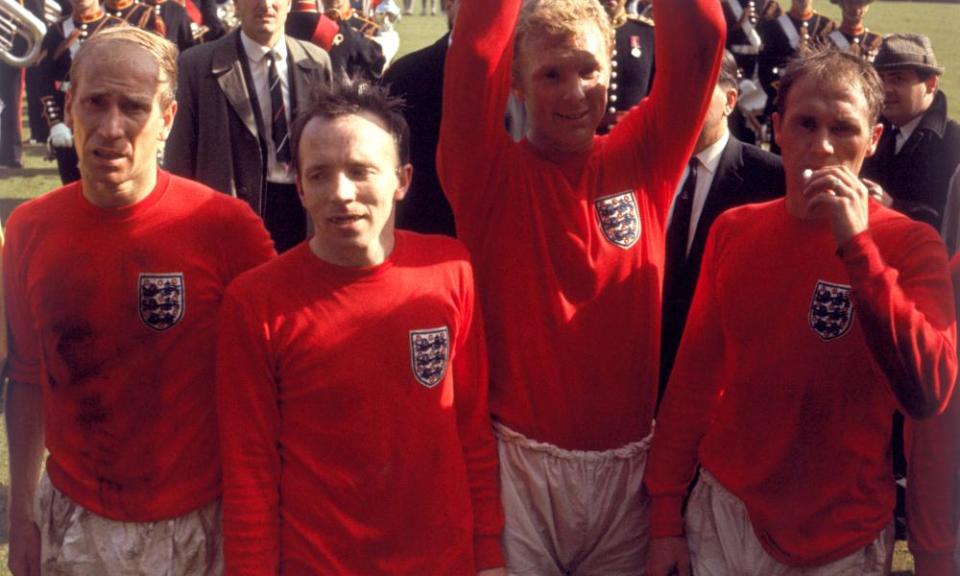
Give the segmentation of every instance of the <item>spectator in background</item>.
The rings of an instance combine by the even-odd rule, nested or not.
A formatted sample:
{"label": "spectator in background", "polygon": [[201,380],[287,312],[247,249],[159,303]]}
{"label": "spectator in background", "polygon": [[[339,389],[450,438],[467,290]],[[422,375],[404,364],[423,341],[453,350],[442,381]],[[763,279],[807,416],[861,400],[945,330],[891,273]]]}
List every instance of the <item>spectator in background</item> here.
{"label": "spectator in background", "polygon": [[72,131],[64,121],[64,103],[69,84],[69,76],[73,57],[85,41],[101,31],[125,24],[121,19],[106,14],[96,0],[71,0],[73,7],[71,15],[50,26],[43,40],[37,75],[37,84],[45,118],[49,128],[47,147],[49,155],[55,158],[61,182],[66,184],[80,179],[77,154],[74,148]]}
{"label": "spectator in background", "polygon": [[262,217],[280,253],[305,240],[307,233],[306,217],[296,191],[289,140],[289,123],[308,99],[312,86],[331,81],[331,66],[327,53],[311,43],[286,37],[284,30],[290,0],[235,0],[241,27],[218,40],[192,49],[181,55],[177,100],[180,107],[165,153],[165,164],[171,172],[200,181],[220,191],[243,199]]}
{"label": "spectator in background", "polygon": [[441,0],[442,8],[447,16],[448,32],[431,45],[400,58],[388,68],[383,78],[383,84],[389,87],[390,93],[405,100],[403,112],[410,130],[410,155],[415,174],[403,201],[398,203],[396,220],[398,228],[425,233],[438,233],[456,237],[456,228],[452,211],[439,182],[436,169],[436,157],[441,121],[444,68],[452,30],[456,15],[457,0]]}
{"label": "spectator in background", "polygon": [[881,35],[870,31],[864,24],[864,20],[873,0],[830,0],[841,7],[842,19],[840,25],[828,33],[823,43],[832,44],[842,51],[847,51],[865,58],[868,62],[873,62],[880,48],[883,39]]}
{"label": "spectator in background", "polygon": [[784,175],[780,158],[755,146],[742,143],[729,133],[728,119],[737,105],[738,68],[733,55],[726,51],[718,81],[714,90],[704,124],[679,189],[674,199],[668,219],[666,239],[659,399],[663,396],[696,287],[708,233],[713,223],[722,212],[739,205],[775,199],[784,196]]}
{"label": "spectator in background", "polygon": [[370,80],[380,78],[386,61],[380,45],[376,42],[357,31],[346,21],[332,18],[320,12],[316,0],[295,0],[287,19],[285,30],[290,37],[312,42],[327,51],[330,58],[333,75],[338,78],[364,78]]}
{"label": "spectator in background", "polygon": [[950,179],[960,163],[960,124],[948,117],[946,96],[938,86],[943,70],[938,64],[929,38],[918,34],[890,34],[885,39],[873,64],[884,81],[885,97],[883,112],[884,133],[876,155],[864,165],[864,176],[884,188],[886,204],[913,218],[927,223],[939,230],[943,221]]}

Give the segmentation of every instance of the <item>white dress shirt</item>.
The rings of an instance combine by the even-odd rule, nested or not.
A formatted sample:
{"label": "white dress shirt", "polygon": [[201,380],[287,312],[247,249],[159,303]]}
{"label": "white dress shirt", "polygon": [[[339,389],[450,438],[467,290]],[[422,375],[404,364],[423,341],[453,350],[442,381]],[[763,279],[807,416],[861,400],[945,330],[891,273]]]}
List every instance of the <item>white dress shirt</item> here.
{"label": "white dress shirt", "polygon": [[918,126],[923,117],[923,113],[902,126],[897,127],[898,131],[896,135],[895,153],[899,154],[903,146]]}
{"label": "white dress shirt", "polygon": [[[703,210],[708,194],[716,173],[722,153],[728,143],[730,136],[729,132],[726,132],[714,143],[695,155],[699,162],[699,166],[697,170],[697,180],[691,207],[690,227],[687,233],[687,253],[688,255],[696,231],[698,222]],[[689,166],[679,183],[669,210],[668,223],[672,220],[676,198],[683,186],[689,174]]]}
{"label": "white dress shirt", "polygon": [[291,107],[286,43],[283,34],[271,49],[254,41],[241,31],[241,42],[247,57],[259,107],[259,111],[264,131],[263,137],[267,148],[267,180],[276,183],[294,183],[295,175],[290,164],[281,164],[276,161],[276,151],[272,136],[272,120],[271,98],[268,80],[268,72],[269,60],[265,57],[272,50],[274,54],[276,69],[280,82],[283,97],[288,129],[291,121],[290,113]]}

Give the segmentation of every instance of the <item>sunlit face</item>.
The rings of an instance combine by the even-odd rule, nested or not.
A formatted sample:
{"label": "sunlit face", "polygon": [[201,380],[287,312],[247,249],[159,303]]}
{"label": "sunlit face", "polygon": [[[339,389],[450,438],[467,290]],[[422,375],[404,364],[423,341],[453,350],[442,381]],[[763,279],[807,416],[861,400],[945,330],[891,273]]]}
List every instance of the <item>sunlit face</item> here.
{"label": "sunlit face", "polygon": [[98,11],[99,6],[99,0],[72,0],[72,4],[74,12],[77,17]]}
{"label": "sunlit face", "polygon": [[841,0],[841,6],[842,18],[844,22],[856,25],[860,24],[869,10],[869,4],[863,0]]}
{"label": "sunlit face", "polygon": [[399,166],[396,142],[375,116],[363,113],[331,119],[314,118],[307,123],[300,140],[297,183],[302,203],[314,225],[315,233],[310,242],[311,249],[323,260],[342,266],[367,266],[382,263],[391,252],[394,244],[394,205],[404,196],[412,174],[412,166]]}
{"label": "sunlit face", "polygon": [[931,106],[938,84],[938,77],[934,75],[922,81],[914,68],[903,68],[879,72],[884,86],[884,102],[883,115],[895,125],[901,126],[924,113]]}
{"label": "sunlit face", "polygon": [[829,166],[845,165],[853,174],[858,174],[865,158],[873,154],[882,131],[882,125],[870,123],[868,104],[860,86],[838,81],[818,83],[816,78],[808,76],[799,79],[791,88],[784,107],[785,114],[774,113],[773,121],[777,144],[781,146],[783,163],[786,174],[788,195],[800,194],[804,188],[803,172],[808,169],[815,170]]}
{"label": "sunlit face", "polygon": [[251,39],[264,46],[271,47],[278,41],[283,32],[287,15],[290,7],[290,0],[235,0],[236,11],[241,23],[241,28]]}
{"label": "sunlit face", "polygon": [[79,159],[85,193],[102,193],[108,195],[120,192],[129,195],[130,190],[149,193],[156,175],[158,148],[170,129],[176,108],[175,102],[163,107],[159,99],[162,86],[158,81],[159,68],[154,59],[143,49],[133,49],[109,52],[106,48],[90,54],[81,66],[66,103],[66,121],[73,131],[74,142]]}
{"label": "sunlit face", "polygon": [[514,90],[518,99],[525,104],[528,122],[527,138],[534,146],[544,151],[564,153],[584,151],[590,148],[594,134],[604,115],[610,74],[609,46],[598,27],[591,22],[579,25],[573,37],[562,37],[533,34],[525,38],[520,48],[522,52],[516,64],[519,68],[515,78]]}

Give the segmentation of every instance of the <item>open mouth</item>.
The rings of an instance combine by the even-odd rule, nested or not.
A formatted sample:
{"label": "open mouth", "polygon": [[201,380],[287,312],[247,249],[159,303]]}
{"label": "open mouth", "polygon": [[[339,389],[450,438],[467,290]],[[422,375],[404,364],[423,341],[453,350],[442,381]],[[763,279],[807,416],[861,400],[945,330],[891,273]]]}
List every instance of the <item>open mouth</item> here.
{"label": "open mouth", "polygon": [[94,149],[93,154],[96,158],[108,161],[112,161],[120,159],[124,157],[123,153],[106,149]]}

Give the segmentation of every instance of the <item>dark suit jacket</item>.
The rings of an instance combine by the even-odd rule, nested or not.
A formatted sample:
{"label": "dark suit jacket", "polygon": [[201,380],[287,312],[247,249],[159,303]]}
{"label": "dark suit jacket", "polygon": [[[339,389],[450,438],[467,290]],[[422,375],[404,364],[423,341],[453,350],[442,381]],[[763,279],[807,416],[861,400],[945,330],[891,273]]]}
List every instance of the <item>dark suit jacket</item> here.
{"label": "dark suit jacket", "polygon": [[[199,181],[213,188],[240,198],[249,203],[258,214],[263,215],[263,199],[266,186],[266,147],[259,137],[259,115],[255,114],[240,59],[242,55],[238,29],[216,41],[191,48],[180,56],[177,93],[178,109],[165,152],[164,165],[173,173]],[[308,102],[311,84],[331,81],[330,62],[326,52],[312,44],[287,37],[291,98],[295,104],[291,112],[291,118]]]}
{"label": "dark suit jacket", "polygon": [[399,228],[425,233],[438,233],[456,236],[454,216],[440,185],[436,171],[436,155],[441,117],[444,67],[449,38],[447,33],[432,45],[407,55],[393,63],[384,74],[383,83],[389,87],[391,93],[406,100],[404,114],[410,127],[411,162],[414,167],[413,180],[404,200],[397,206],[397,224]]}
{"label": "dark suit jacket", "polygon": [[670,294],[664,293],[663,307],[660,396],[662,397],[678,348],[695,289],[710,227],[720,214],[731,208],[746,204],[771,200],[785,195],[785,177],[780,158],[755,146],[743,143],[732,136],[721,155],[717,170],[699,219],[685,266],[676,272],[673,278],[665,279],[665,285],[673,287]]}
{"label": "dark suit jacket", "polygon": [[946,96],[938,91],[931,106],[925,113],[918,126],[904,144],[899,154],[893,154],[891,124],[883,119],[884,130],[875,155],[865,161],[861,175],[877,182],[894,198],[893,208],[916,220],[927,222],[939,230],[943,219],[943,213],[947,199],[950,179],[960,161],[960,124],[948,118]]}

